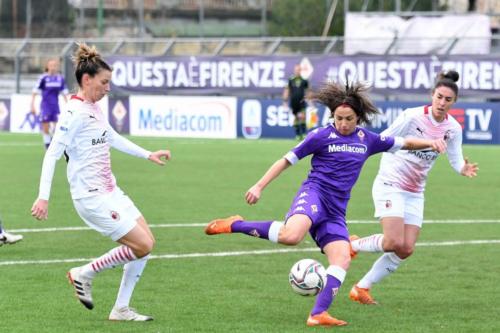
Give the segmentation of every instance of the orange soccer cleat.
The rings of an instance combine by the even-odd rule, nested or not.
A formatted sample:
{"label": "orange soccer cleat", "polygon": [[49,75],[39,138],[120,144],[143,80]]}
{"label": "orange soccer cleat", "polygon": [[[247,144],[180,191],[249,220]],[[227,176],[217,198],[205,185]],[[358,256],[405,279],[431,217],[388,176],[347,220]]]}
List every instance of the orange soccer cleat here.
{"label": "orange soccer cleat", "polygon": [[224,233],[231,233],[231,226],[234,222],[243,220],[243,217],[242,217],[238,215],[234,215],[236,216],[232,216],[222,219],[216,219],[212,221],[207,225],[205,229],[205,233],[208,235],[212,235]]}
{"label": "orange soccer cleat", "polygon": [[360,237],[356,235],[351,235],[349,236],[350,244],[350,253],[351,259],[354,259],[357,255],[358,252],[354,251],[352,247],[352,242],[355,240],[359,239]]}
{"label": "orange soccer cleat", "polygon": [[378,302],[374,300],[372,296],[370,294],[370,289],[366,288],[361,288],[356,285],[354,285],[351,290],[349,294],[349,298],[353,301],[357,302],[361,304],[375,305],[379,303]]}
{"label": "orange soccer cleat", "polygon": [[329,315],[327,311],[325,311],[321,313],[313,316],[314,315],[309,315],[308,319],[307,320],[307,326],[343,326],[347,325],[347,322],[335,318]]}

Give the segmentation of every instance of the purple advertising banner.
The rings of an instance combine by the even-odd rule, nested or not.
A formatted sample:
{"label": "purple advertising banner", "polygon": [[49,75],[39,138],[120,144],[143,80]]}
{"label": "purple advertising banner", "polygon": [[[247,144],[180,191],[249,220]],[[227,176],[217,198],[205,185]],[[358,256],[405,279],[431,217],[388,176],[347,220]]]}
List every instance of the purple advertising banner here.
{"label": "purple advertising banner", "polygon": [[247,56],[237,57],[214,56],[166,57],[112,56],[107,59],[113,67],[112,86],[113,91],[124,94],[138,93],[143,94],[220,94],[226,95],[247,93],[258,94],[280,94],[293,70],[294,64],[301,64],[301,75],[310,80],[312,87],[317,87],[328,81],[336,82],[347,78],[369,82],[374,93],[385,94],[424,94],[429,92],[437,74],[442,70],[455,69],[460,75],[459,84],[461,96],[497,97],[500,86],[500,59],[493,56],[364,56],[335,56],[303,55],[301,56]]}
{"label": "purple advertising banner", "polygon": [[10,128],[10,99],[0,99],[0,131],[8,131]]}

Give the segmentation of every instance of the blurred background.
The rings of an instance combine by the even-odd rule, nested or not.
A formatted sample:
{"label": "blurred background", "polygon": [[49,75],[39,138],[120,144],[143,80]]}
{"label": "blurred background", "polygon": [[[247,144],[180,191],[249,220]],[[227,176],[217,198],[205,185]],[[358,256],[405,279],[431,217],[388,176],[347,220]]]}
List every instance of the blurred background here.
{"label": "blurred background", "polygon": [[[30,92],[47,59],[56,56],[66,61],[76,41],[85,40],[97,45],[103,55],[149,55],[153,56],[218,55],[286,55],[309,54],[331,55],[358,54],[457,54],[500,53],[500,35],[498,31],[500,19],[500,2],[492,0],[264,0],[29,0],[0,0],[0,97],[15,92]],[[419,35],[406,30],[406,35],[398,34],[397,28],[385,27],[385,36],[370,36],[368,31],[360,31],[367,37],[361,37],[357,30],[346,27],[346,18],[355,14],[379,26],[397,17],[407,21],[413,18],[445,17],[451,15],[469,16],[479,14],[487,17],[489,34],[475,36],[469,31],[460,31],[453,34],[441,35],[430,30]],[[367,38],[378,38],[379,48],[373,49],[356,47],[352,50],[347,49],[346,42],[350,39],[352,44],[365,44]],[[468,44],[475,44],[481,38],[489,45],[481,50],[472,48],[456,48],[461,40]],[[442,39],[439,47],[419,49],[418,45],[435,43],[435,39]],[[63,71],[71,83],[71,67],[64,63]]]}

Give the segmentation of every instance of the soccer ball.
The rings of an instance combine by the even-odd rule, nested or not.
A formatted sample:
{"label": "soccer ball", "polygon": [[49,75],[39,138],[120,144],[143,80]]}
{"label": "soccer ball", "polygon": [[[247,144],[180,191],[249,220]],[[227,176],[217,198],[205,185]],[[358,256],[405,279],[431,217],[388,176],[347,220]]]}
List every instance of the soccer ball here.
{"label": "soccer ball", "polygon": [[303,296],[312,296],[318,294],[323,288],[326,283],[326,271],[323,265],[317,261],[312,259],[302,259],[295,263],[292,267],[289,274],[289,282],[294,292]]}

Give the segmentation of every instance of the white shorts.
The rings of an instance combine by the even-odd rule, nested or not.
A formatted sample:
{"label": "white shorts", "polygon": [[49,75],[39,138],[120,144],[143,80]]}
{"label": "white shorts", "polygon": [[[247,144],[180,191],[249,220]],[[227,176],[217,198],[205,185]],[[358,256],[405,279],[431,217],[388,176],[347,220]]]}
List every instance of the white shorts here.
{"label": "white shorts", "polygon": [[110,237],[113,241],[117,241],[128,233],[136,226],[138,218],[143,216],[131,200],[120,188],[116,187],[111,193],[73,200],[76,210],[79,215],[88,226],[105,236]]}
{"label": "white shorts", "polygon": [[424,197],[423,193],[415,193],[402,190],[389,185],[387,185],[377,180],[373,183],[372,194],[375,208],[375,212],[374,216],[379,219],[385,217],[400,217],[404,219],[405,223],[421,227],[423,221],[424,201]]}

